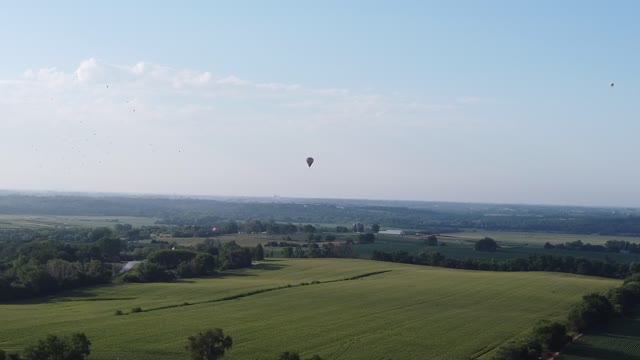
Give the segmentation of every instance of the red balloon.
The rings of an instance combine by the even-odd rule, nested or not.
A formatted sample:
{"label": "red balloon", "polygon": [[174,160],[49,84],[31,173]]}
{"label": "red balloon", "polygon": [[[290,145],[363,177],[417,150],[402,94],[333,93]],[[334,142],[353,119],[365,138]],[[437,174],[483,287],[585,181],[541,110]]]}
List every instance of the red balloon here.
{"label": "red balloon", "polygon": [[306,164],[307,163],[310,168],[312,164],[313,164],[314,160],[312,157],[308,157],[306,160]]}

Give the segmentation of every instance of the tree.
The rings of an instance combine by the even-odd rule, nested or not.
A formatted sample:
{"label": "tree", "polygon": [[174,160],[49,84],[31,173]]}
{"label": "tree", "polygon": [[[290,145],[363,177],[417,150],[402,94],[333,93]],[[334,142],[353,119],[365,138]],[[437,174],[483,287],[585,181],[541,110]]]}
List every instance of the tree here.
{"label": "tree", "polygon": [[438,244],[438,240],[436,236],[435,235],[431,235],[426,238],[425,242],[427,246],[437,246]]}
{"label": "tree", "polygon": [[203,332],[199,332],[197,335],[188,337],[188,344],[186,347],[191,359],[196,360],[214,360],[223,357],[225,353],[225,351],[231,348],[233,344],[232,338],[229,335],[225,336],[222,329],[218,328],[208,329]]}
{"label": "tree", "polygon": [[105,238],[109,238],[113,236],[113,231],[110,229],[106,227],[98,227],[94,229],[93,229],[89,235],[89,239],[91,242],[95,242],[101,239]]}
{"label": "tree", "polygon": [[259,244],[256,246],[255,253],[255,260],[258,261],[264,260],[264,250],[261,244]]}
{"label": "tree", "polygon": [[173,280],[172,274],[167,272],[164,268],[157,264],[149,261],[138,264],[135,268],[135,270],[126,274],[124,280],[132,282],[167,282]]}
{"label": "tree", "polygon": [[76,333],[67,338],[61,338],[54,335],[49,335],[43,340],[39,340],[37,344],[27,347],[24,351],[24,360],[84,360],[89,356],[91,343],[84,333]]}
{"label": "tree", "polygon": [[363,243],[373,243],[375,240],[375,235],[371,233],[367,233],[363,234],[359,234],[358,237],[358,242],[362,244]]}
{"label": "tree", "polygon": [[282,249],[282,256],[286,258],[290,258],[293,257],[293,248],[289,246],[288,246]]}
{"label": "tree", "polygon": [[121,250],[127,245],[121,240],[116,238],[101,238],[95,242],[99,248],[102,254],[103,258],[108,259],[117,259],[119,255]]}
{"label": "tree", "polygon": [[557,322],[551,322],[547,320],[542,320],[537,323],[533,331],[533,337],[535,342],[541,344],[543,351],[559,351],[566,343],[570,341],[570,337],[567,334],[567,330],[566,326]]}
{"label": "tree", "polygon": [[373,233],[379,233],[380,229],[380,225],[378,224],[373,224],[371,228]]}
{"label": "tree", "polygon": [[495,240],[491,238],[487,237],[484,238],[475,243],[475,250],[478,251],[484,251],[493,252],[497,250],[498,246]]}
{"label": "tree", "polygon": [[336,232],[339,233],[344,233],[349,232],[349,229],[347,227],[343,226],[337,226],[336,228]]}

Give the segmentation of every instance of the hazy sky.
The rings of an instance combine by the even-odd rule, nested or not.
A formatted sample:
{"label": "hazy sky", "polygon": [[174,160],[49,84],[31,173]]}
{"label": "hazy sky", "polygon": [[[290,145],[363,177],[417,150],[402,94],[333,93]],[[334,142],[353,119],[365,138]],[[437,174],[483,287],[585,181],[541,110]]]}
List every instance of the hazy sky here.
{"label": "hazy sky", "polygon": [[[2,165],[0,188],[221,195],[323,197],[640,206],[640,21],[640,2],[634,1],[237,1],[215,2],[104,1],[2,2],[0,14],[0,146]],[[304,162],[308,155],[317,158],[311,169]]]}

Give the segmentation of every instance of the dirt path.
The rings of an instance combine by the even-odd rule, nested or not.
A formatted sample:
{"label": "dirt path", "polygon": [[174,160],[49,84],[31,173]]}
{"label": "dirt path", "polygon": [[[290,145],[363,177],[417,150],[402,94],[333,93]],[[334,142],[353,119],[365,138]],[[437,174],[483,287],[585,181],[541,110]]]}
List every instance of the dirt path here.
{"label": "dirt path", "polygon": [[120,275],[129,271],[136,265],[142,262],[143,261],[130,261],[119,271],[118,275]]}

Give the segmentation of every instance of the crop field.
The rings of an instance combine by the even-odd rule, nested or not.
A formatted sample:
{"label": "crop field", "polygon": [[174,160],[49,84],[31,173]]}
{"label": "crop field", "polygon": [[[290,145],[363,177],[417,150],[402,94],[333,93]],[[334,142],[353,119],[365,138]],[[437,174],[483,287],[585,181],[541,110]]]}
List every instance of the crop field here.
{"label": "crop field", "polygon": [[575,343],[569,345],[558,360],[602,360],[617,359],[640,360],[640,311],[636,311],[635,315],[633,319],[623,318],[618,318],[613,320],[604,328],[589,333],[580,339]]}
{"label": "crop field", "polygon": [[136,227],[147,225],[153,225],[156,220],[152,218],[119,216],[77,216],[25,215],[0,215],[0,229],[31,228],[44,228],[69,227],[113,227],[116,223],[125,224],[130,224]]}
{"label": "crop field", "polygon": [[507,245],[511,243],[518,244],[528,244],[529,246],[542,247],[546,241],[552,244],[557,244],[580,240],[585,243],[589,243],[595,245],[603,244],[609,240],[619,240],[640,243],[640,238],[636,237],[597,235],[566,234],[560,233],[524,232],[482,231],[468,231],[466,232],[447,234],[442,238],[450,237],[456,240],[471,240],[476,241],[485,237],[490,237]]}
{"label": "crop field", "polygon": [[[234,338],[234,346],[225,359],[273,359],[282,351],[299,351],[304,358],[316,354],[328,359],[456,359],[481,358],[507,340],[529,330],[538,319],[564,318],[570,305],[578,301],[586,293],[605,290],[620,283],[615,280],[565,274],[533,272],[507,273],[457,270],[349,259],[288,259],[264,261],[251,269],[231,271],[212,278],[179,281],[175,283],[124,284],[99,287],[64,293],[56,297],[0,306],[0,349],[18,350],[47,334],[62,334],[78,331],[85,332],[92,343],[91,359],[186,359],[184,348],[187,337],[209,327],[219,327]],[[143,313],[130,313],[133,307],[142,307]],[[114,315],[120,309],[127,315]]]}

